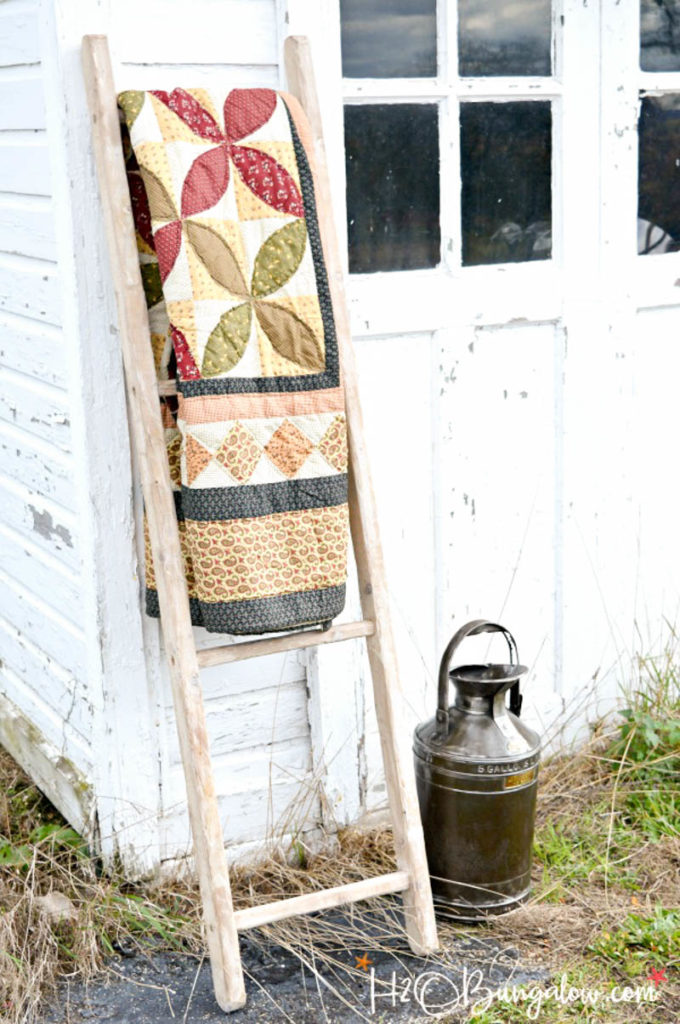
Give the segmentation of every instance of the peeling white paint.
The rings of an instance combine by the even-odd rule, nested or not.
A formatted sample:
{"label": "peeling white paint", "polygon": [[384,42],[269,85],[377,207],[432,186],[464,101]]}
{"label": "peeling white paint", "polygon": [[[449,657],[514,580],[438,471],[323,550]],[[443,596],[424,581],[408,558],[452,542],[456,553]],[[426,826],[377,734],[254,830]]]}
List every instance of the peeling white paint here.
{"label": "peeling white paint", "polygon": [[[498,617],[513,629],[530,670],[525,708],[542,730],[566,723],[569,698],[582,693],[589,714],[610,704],[634,656],[663,643],[662,618],[676,625],[680,599],[674,478],[668,467],[668,438],[674,437],[680,254],[635,257],[637,155],[635,129],[639,88],[680,88],[680,78],[646,76],[639,71],[635,6],[565,0],[554,11],[560,24],[555,81],[464,81],[460,94],[470,99],[541,96],[554,102],[554,260],[539,263],[459,269],[457,98],[448,83],[412,83],[413,97],[448,103],[442,123],[444,265],[434,271],[356,276],[348,289],[409,725],[433,713],[437,654],[464,617]],[[115,312],[100,222],[78,48],[84,32],[110,34],[119,88],[173,87],[178,84],[284,85],[280,51],[287,31],[311,36],[328,150],[336,224],[345,236],[342,98],[395,100],[409,83],[341,83],[338,0],[195,0],[188,25],[184,5],[103,0],[24,0],[0,5],[0,65],[12,66],[11,77],[0,79],[0,457],[0,658],[0,694],[41,737],[7,742],[73,822],[96,835],[105,859],[119,853],[131,875],[186,858],[190,840],[169,686],[157,624],[141,614],[141,504],[130,460]],[[209,670],[202,675],[229,855],[255,857],[268,830],[306,837],[384,809],[385,794],[367,664],[361,643]],[[443,68],[456,62],[456,19],[443,18],[438,42]],[[74,779],[92,786],[86,802],[77,801]],[[197,630],[199,647],[224,642]],[[358,612],[351,586],[346,617]]]}

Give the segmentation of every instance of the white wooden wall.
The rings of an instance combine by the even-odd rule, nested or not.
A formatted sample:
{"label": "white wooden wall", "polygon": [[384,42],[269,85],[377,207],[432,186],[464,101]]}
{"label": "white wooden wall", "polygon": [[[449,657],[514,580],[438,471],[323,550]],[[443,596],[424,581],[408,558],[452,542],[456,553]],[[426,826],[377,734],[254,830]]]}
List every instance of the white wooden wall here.
{"label": "white wooden wall", "polygon": [[90,787],[93,777],[93,694],[88,672],[88,644],[82,612],[82,537],[77,486],[79,446],[74,441],[68,337],[63,322],[51,169],[48,148],[38,3],[31,0],[7,0],[0,5],[0,653],[0,741],[32,770],[37,780],[54,794],[77,828],[86,826],[92,805]]}
{"label": "white wooden wall", "polygon": [[[56,179],[54,207],[59,225],[58,263],[62,278],[63,320],[72,347],[65,376],[79,420],[77,464],[81,487],[72,486],[74,506],[86,530],[86,552],[78,565],[74,591],[62,605],[81,614],[91,656],[72,703],[79,711],[87,709],[85,680],[96,679],[92,732],[93,764],[83,773],[92,790],[95,837],[106,860],[118,852],[132,874],[186,857],[190,842],[183,781],[169,686],[157,624],[141,614],[140,500],[130,459],[116,321],[102,231],[97,216],[97,188],[92,165],[89,122],[82,90],[79,41],[86,32],[103,32],[109,35],[118,88],[173,87],[178,84],[279,85],[282,13],[272,0],[194,4],[188,17],[185,3],[99,3],[44,0],[42,7],[51,155]],[[312,748],[312,731],[327,720],[317,709],[320,688],[308,679],[306,656],[291,654],[204,672],[206,706],[215,759],[216,782],[232,857],[249,854],[271,835],[313,839],[321,824],[349,818],[349,809],[332,812],[320,789],[329,753],[321,740]],[[355,734],[354,767],[358,792],[363,726]],[[196,630],[199,647],[222,642],[221,638]],[[64,808],[53,780],[45,780],[48,793]],[[21,751],[23,761],[33,771],[33,753]],[[70,753],[70,737],[62,732],[58,742]]]}
{"label": "white wooden wall", "polygon": [[[530,671],[525,712],[538,727],[565,741],[612,703],[636,656],[661,648],[679,613],[677,490],[673,460],[680,256],[635,257],[637,90],[635,4],[564,2],[558,80],[543,90],[555,101],[555,259],[550,264],[357,277],[348,289],[409,724],[433,714],[437,656],[453,630],[469,617],[497,617],[514,631]],[[118,853],[132,874],[185,858],[190,841],[171,700],[157,624],[141,613],[140,501],[130,456],[117,330],[98,204],[80,67],[81,35],[101,31],[110,37],[118,88],[171,88],[178,84],[283,85],[281,43],[288,32],[309,34],[315,55],[338,227],[344,232],[344,171],[337,0],[0,0],[0,581],[0,737],[78,828],[88,829],[106,859]],[[360,642],[205,671],[203,678],[219,796],[232,857],[252,856],[269,834],[314,840],[321,829],[383,813],[385,797],[368,670]],[[442,129],[454,171],[457,113],[450,96]],[[456,195],[450,189],[443,202],[443,235],[456,241]],[[449,23],[439,44],[455,47],[455,25]],[[200,646],[221,641],[197,630]],[[485,655],[488,645],[480,640],[468,653]],[[351,592],[346,617],[358,610]]]}

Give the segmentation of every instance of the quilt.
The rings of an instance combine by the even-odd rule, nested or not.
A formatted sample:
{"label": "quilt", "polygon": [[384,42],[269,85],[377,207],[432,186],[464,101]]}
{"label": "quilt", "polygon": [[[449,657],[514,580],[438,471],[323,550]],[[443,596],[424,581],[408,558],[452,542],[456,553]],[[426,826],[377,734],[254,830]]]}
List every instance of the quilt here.
{"label": "quilt", "polygon": [[[210,90],[177,88],[172,91],[127,91],[118,95],[130,192],[158,381],[176,380],[177,394],[160,400],[193,623],[214,632],[256,634],[330,622],[344,606],[348,533],[346,429],[344,399],[328,281],[321,245],[309,157],[309,129],[296,99],[269,89],[231,89],[226,95]],[[146,609],[151,616],[160,614],[147,530]]]}

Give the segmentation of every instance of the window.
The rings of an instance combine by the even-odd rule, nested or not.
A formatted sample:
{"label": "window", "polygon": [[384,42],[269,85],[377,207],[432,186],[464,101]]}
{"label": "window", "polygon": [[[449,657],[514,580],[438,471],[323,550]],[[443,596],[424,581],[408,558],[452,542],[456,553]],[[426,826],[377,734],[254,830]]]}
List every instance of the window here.
{"label": "window", "polygon": [[340,0],[349,260],[350,273],[463,267],[550,260],[553,254],[553,101],[555,97],[553,20],[550,0],[459,0],[456,19],[451,4],[436,4],[435,0]]}
{"label": "window", "polygon": [[640,21],[640,66],[643,71],[657,72],[668,71],[680,71],[680,0],[641,0]]}
{"label": "window", "polygon": [[680,90],[680,75],[677,76],[676,91],[670,91],[656,80],[662,72],[680,72],[680,0],[640,0],[640,70],[651,74],[643,75],[643,84],[648,87],[641,90],[638,126],[639,143],[638,156],[638,251],[640,255],[661,254],[680,250]]}

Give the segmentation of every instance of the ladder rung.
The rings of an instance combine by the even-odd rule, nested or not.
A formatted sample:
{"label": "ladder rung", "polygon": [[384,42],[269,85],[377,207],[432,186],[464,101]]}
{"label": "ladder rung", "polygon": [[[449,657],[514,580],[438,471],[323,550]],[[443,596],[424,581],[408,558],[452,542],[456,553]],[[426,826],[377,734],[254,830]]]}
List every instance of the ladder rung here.
{"label": "ladder rung", "polygon": [[176,380],[158,381],[158,392],[160,396],[170,396],[178,394]]}
{"label": "ladder rung", "polygon": [[340,624],[325,630],[315,629],[274,637],[205,649],[197,651],[198,666],[203,668],[283,651],[299,649],[373,635],[375,631],[375,623],[366,619],[357,622]]}
{"label": "ladder rung", "polygon": [[410,877],[407,871],[398,871],[393,873],[370,878],[360,881],[270,903],[255,906],[235,912],[236,927],[239,931],[257,927],[293,916],[331,908],[369,898],[406,890],[410,885]]}

